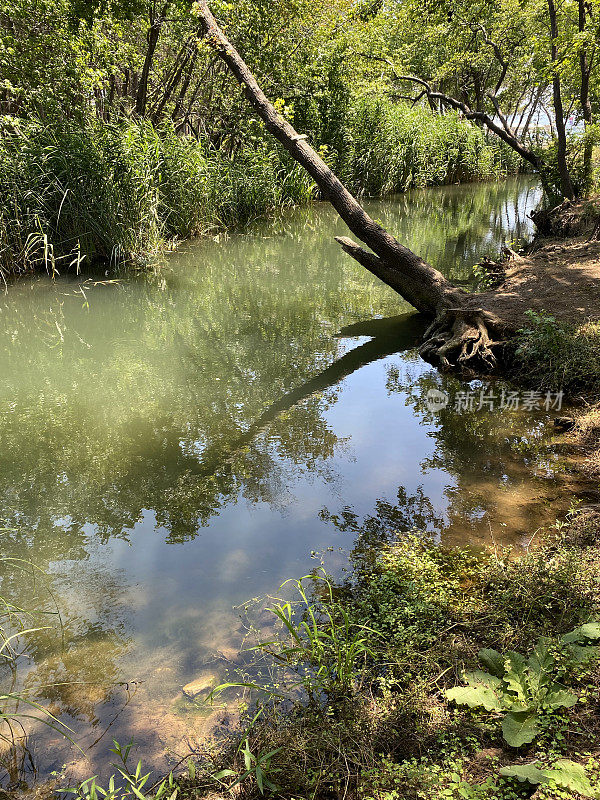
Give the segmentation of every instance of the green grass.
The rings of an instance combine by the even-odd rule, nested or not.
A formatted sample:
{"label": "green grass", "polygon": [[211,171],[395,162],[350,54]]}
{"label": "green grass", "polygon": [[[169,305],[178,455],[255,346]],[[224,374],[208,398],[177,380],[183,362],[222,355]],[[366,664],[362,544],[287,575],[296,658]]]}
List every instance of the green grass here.
{"label": "green grass", "polygon": [[600,399],[600,322],[590,322],[576,327],[561,323],[549,314],[528,311],[529,323],[510,344],[513,356],[511,369],[516,380],[541,390],[557,391],[562,390],[570,397],[582,394],[591,399]]}
{"label": "green grass", "polygon": [[[18,744],[23,742],[23,723],[28,720],[36,720],[49,727],[75,744],[71,738],[72,730],[29,694],[26,689],[15,690],[17,672],[20,661],[26,657],[28,638],[39,632],[52,629],[50,625],[40,625],[39,621],[55,617],[60,620],[59,611],[34,611],[18,607],[5,597],[0,596],[0,674],[11,679],[6,683],[12,685],[12,690],[0,692],[0,749],[9,754]],[[44,574],[32,564],[22,558],[0,557],[1,564],[17,573],[32,572],[38,579]]]}
{"label": "green grass", "polygon": [[[277,208],[309,202],[315,196],[314,185],[299,165],[262,133],[252,137],[231,157],[204,142],[180,137],[167,125],[155,129],[150,123],[126,121],[110,124],[95,120],[82,127],[70,124],[46,126],[40,122],[0,117],[0,273],[6,274],[35,269],[62,272],[95,262],[144,264],[159,254],[167,243],[244,224]],[[344,130],[344,146],[341,153],[327,152],[326,157],[355,191],[378,195],[425,185],[492,178],[517,169],[519,164],[501,148],[488,142],[481,130],[449,114],[441,117],[422,108],[412,108],[387,101],[362,100],[354,107]]]}
{"label": "green grass", "polygon": [[521,161],[512,151],[485,135],[481,128],[459,119],[457,115],[451,112],[441,115],[421,106],[410,107],[403,103],[394,103],[388,99],[368,98],[356,103],[349,116],[343,151],[339,155],[337,167],[343,180],[356,191],[375,196],[404,191],[412,187],[491,179],[505,174],[518,172]]}
{"label": "green grass", "polygon": [[36,269],[60,272],[99,260],[114,263],[144,263],[160,252],[165,243],[243,223],[276,207],[305,202],[312,196],[312,182],[278,150],[260,142],[230,158],[202,143],[178,137],[170,126],[155,130],[149,123],[97,124],[86,127],[48,127],[36,122],[22,123],[5,120],[0,131],[0,271],[7,273]]}

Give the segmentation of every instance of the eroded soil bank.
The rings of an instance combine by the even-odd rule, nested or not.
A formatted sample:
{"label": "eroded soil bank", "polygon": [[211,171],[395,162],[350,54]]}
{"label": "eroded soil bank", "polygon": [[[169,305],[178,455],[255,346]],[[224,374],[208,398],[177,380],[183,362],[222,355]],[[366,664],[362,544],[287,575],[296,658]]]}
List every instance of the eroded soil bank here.
{"label": "eroded soil bank", "polygon": [[552,210],[532,215],[538,227],[538,234],[528,253],[523,258],[511,253],[504,265],[504,279],[493,291],[477,294],[478,301],[485,306],[488,301],[511,329],[516,330],[527,324],[527,311],[548,312],[560,322],[571,325],[599,319],[600,315],[600,242],[598,238],[598,224],[600,220],[600,199],[587,201],[582,200],[565,203]]}

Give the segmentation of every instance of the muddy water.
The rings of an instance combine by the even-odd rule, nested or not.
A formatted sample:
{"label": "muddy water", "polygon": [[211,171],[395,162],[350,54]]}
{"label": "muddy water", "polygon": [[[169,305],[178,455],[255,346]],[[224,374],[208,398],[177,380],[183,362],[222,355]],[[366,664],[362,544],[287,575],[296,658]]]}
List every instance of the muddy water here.
{"label": "muddy water", "polygon": [[[418,357],[415,346],[424,325],[405,303],[343,255],[331,237],[344,229],[327,206],[315,206],[219,241],[202,241],[173,256],[158,276],[126,277],[117,282],[75,279],[21,281],[0,300],[0,509],[2,554],[30,561],[37,569],[0,561],[2,595],[36,613],[32,620],[49,628],[31,635],[16,675],[5,674],[5,687],[22,686],[71,727],[82,754],[42,726],[28,725],[27,748],[15,752],[10,774],[42,778],[66,765],[74,776],[109,772],[111,739],[135,740],[148,765],[161,770],[202,744],[208,724],[206,710],[191,704],[181,689],[190,682],[219,677],[239,648],[242,632],[238,605],[275,590],[284,579],[308,573],[324,553],[330,570],[342,570],[359,530],[428,529],[445,544],[524,543],[560,510],[560,495],[571,480],[546,424],[552,410],[500,408],[503,386],[461,382],[439,374]],[[539,191],[528,178],[500,184],[432,189],[369,205],[370,213],[453,279],[468,285],[473,263],[530,232],[526,214],[539,200]],[[426,400],[431,389],[448,393],[448,407],[432,411]],[[481,391],[498,395],[493,410],[480,402]]]}

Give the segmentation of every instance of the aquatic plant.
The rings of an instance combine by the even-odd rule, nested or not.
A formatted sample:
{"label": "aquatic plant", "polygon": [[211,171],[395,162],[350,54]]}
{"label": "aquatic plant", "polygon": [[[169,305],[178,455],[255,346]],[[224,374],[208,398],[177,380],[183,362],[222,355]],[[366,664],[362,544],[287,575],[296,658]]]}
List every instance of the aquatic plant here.
{"label": "aquatic plant", "polygon": [[[0,596],[0,668],[6,670],[11,677],[13,686],[16,682],[18,662],[26,652],[26,643],[27,637],[40,631],[49,630],[50,626],[31,626],[33,618],[40,615],[58,615],[58,611],[35,612],[17,606],[4,596]],[[31,719],[41,722],[71,741],[72,730],[49,710],[34,699],[24,690],[13,690],[0,693],[0,741],[12,748],[22,735],[23,729],[22,725],[24,720]],[[42,574],[33,564],[20,558],[2,557],[0,563],[16,571],[30,570]]]}
{"label": "aquatic plant", "polygon": [[420,105],[412,107],[404,103],[395,103],[384,97],[360,98],[350,111],[345,133],[344,149],[339,158],[337,168],[343,181],[357,192],[364,192],[370,195],[382,195],[404,191],[408,188],[457,182],[490,179],[504,174],[519,172],[520,161],[513,152],[485,136],[481,128],[461,120],[453,112],[441,116]]}
{"label": "aquatic plant", "polygon": [[75,269],[94,261],[140,264],[157,255],[166,243],[243,223],[281,206],[307,202],[312,195],[312,183],[298,166],[289,162],[278,148],[258,143],[230,157],[204,142],[178,136],[170,124],[156,128],[147,122],[90,123],[85,127],[46,125],[34,120],[26,122],[3,118],[0,128],[0,273],[39,269],[52,273]]}
{"label": "aquatic plant", "polygon": [[76,787],[64,789],[64,793],[74,795],[85,800],[140,800],[176,800],[179,790],[171,773],[166,777],[153,783],[150,779],[151,772],[143,774],[141,759],[132,770],[128,765],[129,756],[134,743],[132,739],[126,746],[121,746],[118,741],[113,738],[113,747],[109,751],[117,755],[119,762],[116,766],[117,774],[111,776],[105,788],[98,783],[98,776],[91,777],[82,782]]}

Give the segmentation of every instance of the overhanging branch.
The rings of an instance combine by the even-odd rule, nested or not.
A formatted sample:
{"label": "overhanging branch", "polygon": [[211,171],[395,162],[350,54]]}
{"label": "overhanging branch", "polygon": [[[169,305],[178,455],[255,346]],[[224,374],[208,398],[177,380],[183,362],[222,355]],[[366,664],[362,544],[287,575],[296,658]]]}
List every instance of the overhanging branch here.
{"label": "overhanging branch", "polygon": [[[410,75],[396,75],[395,80],[415,83],[425,89],[427,96],[430,100],[437,100],[451,108],[461,112],[466,119],[481,122],[520,155],[524,159],[538,169],[540,165],[537,155],[526,147],[522,142],[518,140],[505,121],[505,125],[496,123],[494,119],[484,112],[472,110],[469,106],[453,97],[435,90],[423,79]],[[502,115],[499,116],[502,122]]]}

